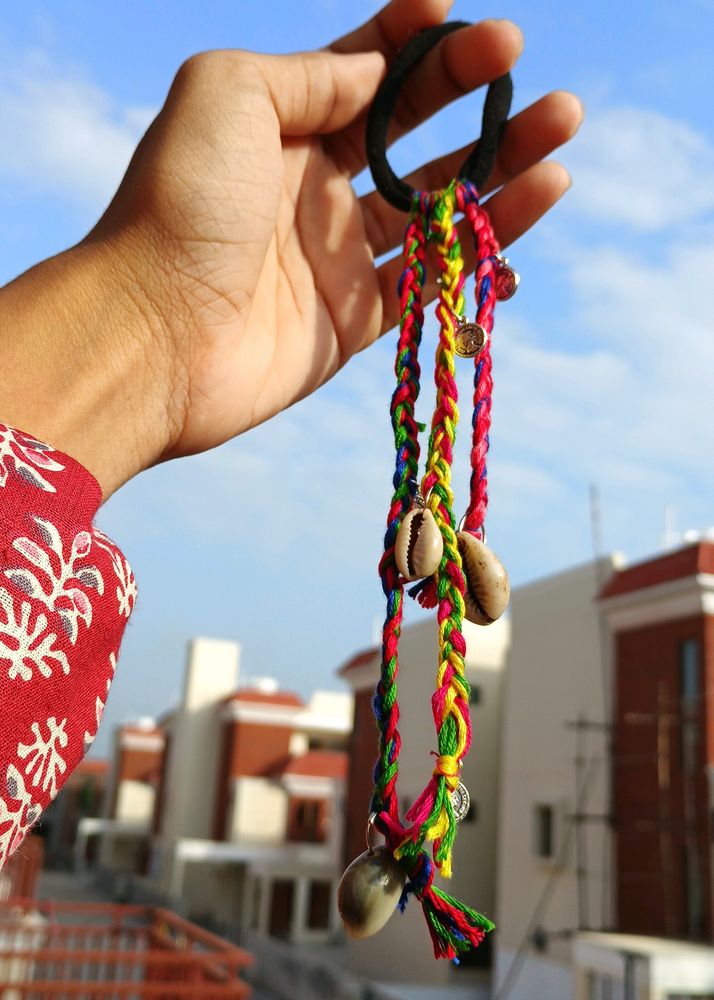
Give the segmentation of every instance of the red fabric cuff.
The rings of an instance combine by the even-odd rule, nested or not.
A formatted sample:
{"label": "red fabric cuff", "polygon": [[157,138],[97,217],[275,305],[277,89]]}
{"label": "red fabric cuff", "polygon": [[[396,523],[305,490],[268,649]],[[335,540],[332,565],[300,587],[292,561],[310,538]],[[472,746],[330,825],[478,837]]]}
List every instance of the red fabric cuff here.
{"label": "red fabric cuff", "polygon": [[92,524],[102,499],[100,486],[91,474],[74,459],[23,433],[0,423],[0,866],[7,860],[73,771],[94,740],[113,675],[124,630],[135,603],[137,592],[132,570],[116,545]]}

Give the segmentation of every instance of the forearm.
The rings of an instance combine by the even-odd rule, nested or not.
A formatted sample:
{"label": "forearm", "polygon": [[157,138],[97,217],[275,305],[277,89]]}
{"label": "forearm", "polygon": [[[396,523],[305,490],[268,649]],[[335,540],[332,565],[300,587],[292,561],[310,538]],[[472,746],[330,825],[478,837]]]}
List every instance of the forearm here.
{"label": "forearm", "polygon": [[135,474],[158,461],[175,434],[170,409],[169,390],[172,361],[160,320],[127,269],[126,255],[101,241],[91,240],[37,265],[0,290],[0,355],[3,364],[0,385],[0,420],[46,441],[80,461],[98,479],[105,499]]}

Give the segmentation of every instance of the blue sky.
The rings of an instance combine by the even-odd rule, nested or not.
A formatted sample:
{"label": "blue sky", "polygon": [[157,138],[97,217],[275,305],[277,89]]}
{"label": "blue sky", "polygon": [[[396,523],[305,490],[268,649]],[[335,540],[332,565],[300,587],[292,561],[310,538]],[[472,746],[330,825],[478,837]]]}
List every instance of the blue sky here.
{"label": "blue sky", "polygon": [[[588,118],[572,148],[561,156],[573,173],[574,188],[547,221],[508,252],[523,278],[519,294],[497,312],[489,538],[518,584],[589,558],[588,486],[596,481],[601,495],[605,547],[638,559],[661,544],[665,507],[672,507],[678,529],[702,529],[714,524],[712,445],[714,218],[714,126],[711,115],[714,0],[689,0],[686,8],[659,0],[648,4],[517,2],[489,7],[456,0],[454,17],[509,16],[525,29],[526,49],[515,75],[517,110],[552,88],[572,89],[584,99]],[[109,728],[123,717],[160,712],[179,691],[186,639],[196,634],[235,638],[243,645],[243,676],[268,674],[300,692],[334,684],[334,667],[371,640],[382,610],[376,566],[388,498],[391,458],[387,411],[394,339],[389,337],[360,357],[319,393],[263,427],[205,456],[151,470],[113,497],[101,513],[101,527],[121,543],[137,574],[141,597],[129,628],[98,749],[105,749]],[[110,199],[140,134],[159,108],[179,62],[200,49],[232,46],[278,52],[322,45],[377,10],[374,2],[325,0],[255,4],[220,0],[110,3],[56,1],[9,6],[0,34],[0,281],[82,238]],[[401,142],[392,159],[401,170],[464,142],[477,132],[482,99],[472,95]],[[467,449],[462,437],[456,492],[465,497]]]}

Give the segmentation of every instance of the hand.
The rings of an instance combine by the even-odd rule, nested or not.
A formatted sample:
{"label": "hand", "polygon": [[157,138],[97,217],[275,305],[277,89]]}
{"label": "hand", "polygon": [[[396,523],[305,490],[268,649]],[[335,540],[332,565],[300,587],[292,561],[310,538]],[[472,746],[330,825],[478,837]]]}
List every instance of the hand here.
{"label": "hand", "polygon": [[[213,51],[193,57],[180,68],[164,106],[140,144],[120,188],[102,219],[74,253],[83,264],[92,259],[98,276],[111,276],[114,310],[125,308],[132,325],[127,363],[145,365],[122,423],[134,443],[131,458],[112,462],[98,454],[93,468],[107,494],[139,470],[160,460],[207,450],[272,416],[317,388],[352,356],[398,322],[395,285],[402,266],[399,251],[406,217],[373,194],[357,199],[349,179],[364,168],[364,120],[388,61],[413,32],[445,19],[449,0],[394,0],[373,19],[323,52],[270,57],[239,51]],[[489,190],[498,189],[488,204],[502,246],[516,239],[555,203],[570,183],[562,166],[539,162],[576,131],[582,112],[573,96],[555,92],[510,121]],[[446,103],[510,70],[521,52],[521,33],[508,21],[486,21],[450,35],[428,55],[406,87],[396,111],[392,140],[410,130]],[[414,187],[433,189],[446,184],[465,157],[465,148],[439,158],[407,178]],[[377,269],[373,260],[391,251],[396,255]],[[114,320],[108,342],[116,342],[118,322]]]}

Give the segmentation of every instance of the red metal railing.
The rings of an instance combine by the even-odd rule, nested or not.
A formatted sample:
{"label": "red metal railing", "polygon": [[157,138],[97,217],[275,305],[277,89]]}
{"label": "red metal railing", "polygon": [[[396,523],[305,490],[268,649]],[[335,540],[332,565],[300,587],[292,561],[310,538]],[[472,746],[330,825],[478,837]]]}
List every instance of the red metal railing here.
{"label": "red metal railing", "polygon": [[240,979],[240,972],[254,961],[249,953],[164,909],[152,907],[41,902],[14,899],[0,905],[0,1000],[51,1000],[77,998],[84,1000],[127,1000],[195,998],[199,1000],[242,1000],[250,995],[250,987]]}
{"label": "red metal railing", "polygon": [[34,898],[36,880],[43,866],[44,856],[44,841],[39,837],[30,835],[0,872],[0,904],[11,897],[20,897],[24,899]]}

